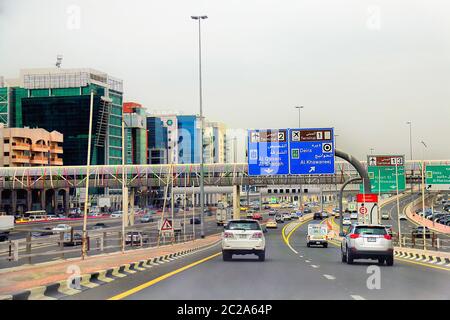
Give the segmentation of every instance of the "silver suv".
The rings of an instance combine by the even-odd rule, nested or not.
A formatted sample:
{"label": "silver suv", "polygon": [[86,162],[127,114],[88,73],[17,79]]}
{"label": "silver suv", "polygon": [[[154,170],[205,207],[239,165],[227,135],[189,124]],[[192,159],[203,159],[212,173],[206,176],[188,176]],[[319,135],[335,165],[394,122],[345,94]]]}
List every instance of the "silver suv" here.
{"label": "silver suv", "polygon": [[353,265],[354,259],[378,259],[379,263],[383,264],[385,261],[388,266],[392,266],[394,261],[393,254],[393,249],[392,238],[384,225],[366,225],[360,224],[352,226],[342,241],[341,246],[342,262],[346,262]]}

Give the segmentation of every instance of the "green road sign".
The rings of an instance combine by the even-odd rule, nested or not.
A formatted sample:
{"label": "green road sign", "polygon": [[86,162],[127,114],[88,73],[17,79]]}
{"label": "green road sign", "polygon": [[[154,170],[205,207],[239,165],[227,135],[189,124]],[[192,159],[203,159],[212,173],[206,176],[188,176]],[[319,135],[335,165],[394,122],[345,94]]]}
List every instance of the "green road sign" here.
{"label": "green road sign", "polygon": [[450,189],[450,165],[427,165],[425,168],[426,173],[425,176],[426,181],[427,189],[446,190]]}
{"label": "green road sign", "polygon": [[[369,179],[370,177],[371,191],[369,192],[376,193],[391,193],[397,191],[396,180],[396,166],[369,166],[368,169]],[[406,189],[406,182],[405,171],[404,166],[397,166],[398,176],[398,189],[400,193]],[[368,191],[362,190],[362,184],[359,191],[367,193]]]}

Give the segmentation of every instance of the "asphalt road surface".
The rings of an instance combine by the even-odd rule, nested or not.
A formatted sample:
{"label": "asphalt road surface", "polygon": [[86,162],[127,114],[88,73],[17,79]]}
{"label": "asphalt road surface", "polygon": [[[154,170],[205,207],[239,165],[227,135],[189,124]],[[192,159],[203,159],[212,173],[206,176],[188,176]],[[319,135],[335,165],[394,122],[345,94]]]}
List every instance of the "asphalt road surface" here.
{"label": "asphalt road surface", "polygon": [[[117,298],[138,300],[155,299],[212,299],[216,300],[231,299],[316,299],[320,300],[333,299],[450,299],[450,271],[395,259],[394,267],[380,266],[369,260],[359,260],[353,265],[343,264],[340,259],[340,248],[332,244],[327,248],[315,247],[307,248],[306,243],[307,223],[298,228],[290,238],[290,244],[297,254],[287,246],[281,234],[281,227],[266,232],[266,262],[259,262],[255,256],[234,256],[233,261],[223,262],[219,245],[184,258],[134,274],[65,299],[104,299]],[[368,278],[374,275],[372,268],[379,274],[379,288],[377,281]],[[135,287],[146,284],[139,289]],[[367,285],[368,279],[371,289]]]}

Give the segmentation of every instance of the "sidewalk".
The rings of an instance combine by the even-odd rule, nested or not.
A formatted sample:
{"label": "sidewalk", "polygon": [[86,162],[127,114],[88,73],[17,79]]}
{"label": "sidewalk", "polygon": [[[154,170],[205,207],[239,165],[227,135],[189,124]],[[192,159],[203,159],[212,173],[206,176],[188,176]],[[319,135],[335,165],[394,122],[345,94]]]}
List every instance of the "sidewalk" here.
{"label": "sidewalk", "polygon": [[69,276],[73,275],[74,269],[78,269],[81,275],[89,274],[124,265],[167,255],[195,248],[207,247],[219,241],[221,235],[212,235],[205,238],[179,244],[161,246],[159,247],[134,250],[123,254],[121,252],[88,257],[84,260],[77,258],[54,262],[48,262],[36,265],[30,265],[7,269],[0,270],[0,295],[7,295],[36,287],[43,286],[67,280]]}

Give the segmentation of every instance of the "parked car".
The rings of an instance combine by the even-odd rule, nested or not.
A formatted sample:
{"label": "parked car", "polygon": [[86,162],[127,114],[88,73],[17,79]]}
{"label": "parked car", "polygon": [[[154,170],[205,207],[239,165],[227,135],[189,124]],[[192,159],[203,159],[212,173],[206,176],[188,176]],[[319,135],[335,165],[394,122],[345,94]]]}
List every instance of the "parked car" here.
{"label": "parked car", "polygon": [[291,220],[291,215],[288,213],[283,213],[283,217],[285,221],[287,220]]}
{"label": "parked car", "polygon": [[381,219],[385,220],[389,220],[390,218],[389,212],[384,211],[384,212],[381,213]]}
{"label": "parked car", "polygon": [[380,264],[386,262],[387,266],[392,266],[394,262],[393,251],[392,236],[388,234],[386,227],[382,225],[354,225],[343,239],[341,245],[341,261],[349,264],[353,264],[355,259],[377,259]]}
{"label": "parked car", "polygon": [[258,256],[259,261],[265,261],[265,238],[259,222],[254,220],[243,219],[241,220],[230,220],[226,226],[222,236],[222,252],[223,260],[226,261],[232,260],[232,256],[235,254],[237,255],[254,254]]}
{"label": "parked car", "polygon": [[358,219],[358,215],[356,211],[352,211],[351,213],[350,211],[350,219],[354,220]]}

